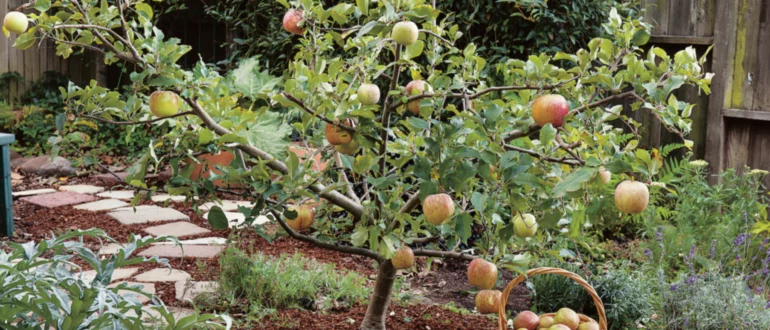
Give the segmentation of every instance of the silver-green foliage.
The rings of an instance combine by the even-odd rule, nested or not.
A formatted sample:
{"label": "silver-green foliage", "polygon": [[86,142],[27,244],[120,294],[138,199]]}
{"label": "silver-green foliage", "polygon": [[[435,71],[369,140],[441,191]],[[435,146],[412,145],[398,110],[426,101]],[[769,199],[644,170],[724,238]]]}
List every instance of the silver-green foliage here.
{"label": "silver-green foliage", "polygon": [[[230,328],[229,317],[209,314],[203,315],[196,314],[175,320],[162,301],[138,287],[122,283],[114,287],[109,287],[114,271],[119,268],[147,262],[152,262],[168,266],[167,260],[155,257],[145,258],[131,256],[136,250],[159,241],[172,240],[168,237],[149,237],[131,236],[129,240],[116,254],[102,259],[84,244],[84,237],[113,241],[101,229],[90,229],[83,231],[71,231],[60,236],[38,242],[31,241],[23,244],[9,242],[6,248],[0,248],[0,329],[52,329],[67,330],[90,329],[154,329],[181,330],[201,326]],[[146,296],[153,301],[151,308],[161,316],[161,322],[146,325],[142,319],[148,315],[142,309],[143,305],[137,300],[137,296]],[[88,264],[96,273],[93,279],[83,275],[76,259]],[[219,325],[216,321],[224,321],[226,326]],[[125,294],[130,291],[134,294]]]}

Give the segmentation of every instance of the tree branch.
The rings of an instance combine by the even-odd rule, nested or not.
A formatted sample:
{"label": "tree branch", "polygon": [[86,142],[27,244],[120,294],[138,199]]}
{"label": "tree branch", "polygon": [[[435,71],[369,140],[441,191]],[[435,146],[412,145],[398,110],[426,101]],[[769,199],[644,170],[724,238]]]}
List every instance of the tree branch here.
{"label": "tree branch", "polygon": [[584,165],[585,161],[576,154],[571,146],[563,142],[560,135],[559,136],[558,132],[554,139],[558,142],[559,147],[568,153],[576,160],[582,165]]}
{"label": "tree branch", "polygon": [[[100,27],[94,29],[94,34],[102,43],[102,44],[112,52],[116,54],[124,54],[120,58],[128,58],[127,61],[135,64],[136,63],[141,61],[141,58],[125,55],[125,53],[121,52],[100,33],[99,34],[99,30],[102,29],[109,31],[113,36],[116,36],[116,39],[122,40],[122,37],[114,31],[110,29],[96,25],[92,25]],[[80,4],[78,0],[72,0],[72,2],[78,9],[88,24],[86,25],[91,25],[90,20],[88,14],[85,10]],[[73,25],[74,27],[79,25]]]}
{"label": "tree branch", "polygon": [[284,91],[285,92],[281,92],[285,97],[291,101],[296,104],[305,111],[310,114],[330,124],[334,125],[352,133],[357,131],[352,127],[338,123],[336,123],[318,114],[314,111],[306,106],[304,102],[300,100],[291,94]]}
{"label": "tree branch", "polygon": [[149,124],[157,122],[162,120],[167,119],[183,116],[194,114],[194,111],[187,111],[185,112],[177,113],[177,114],[165,117],[161,117],[150,120],[140,121],[114,121],[94,116],[88,115],[80,115],[80,117],[83,117],[98,121],[115,125],[134,125]]}
{"label": "tree branch", "polygon": [[360,198],[354,193],[353,186],[347,177],[343,168],[342,160],[339,152],[335,151],[335,160],[338,167],[340,167],[339,172],[339,177],[342,182],[346,183],[346,193],[350,198],[360,204]]}
{"label": "tree branch", "polygon": [[506,144],[505,144],[503,149],[521,152],[532,156],[538,159],[551,162],[560,163],[570,165],[577,165],[581,164],[579,160],[571,160],[564,157],[556,158],[545,156],[534,151],[535,150],[526,149]]}
{"label": "tree branch", "polygon": [[424,30],[422,29],[418,31],[424,33],[429,34],[445,43],[450,46],[453,46],[453,43],[442,37],[438,34],[434,32],[429,30]]}
{"label": "tree branch", "polygon": [[137,60],[141,60],[141,57],[136,49],[131,42],[129,31],[133,31],[128,27],[128,25],[125,18],[124,11],[123,7],[121,3],[121,0],[117,0],[116,5],[119,11],[119,15],[124,32],[125,38],[124,42],[126,46],[130,50],[132,54]]}
{"label": "tree branch", "polygon": [[319,247],[344,253],[358,255],[370,258],[379,262],[383,262],[384,258],[378,254],[368,249],[349,246],[344,246],[322,242],[310,236],[298,233],[288,226],[283,219],[283,217],[276,211],[271,209],[270,211],[276,219],[279,224],[292,238],[312,244]]}
{"label": "tree branch", "polygon": [[466,254],[459,252],[441,251],[431,250],[427,250],[422,248],[418,248],[420,249],[413,250],[414,256],[438,257],[439,258],[449,258],[472,261],[478,257]]}
{"label": "tree branch", "polygon": [[398,213],[409,213],[416,208],[419,204],[420,203],[419,194],[415,193],[416,194],[413,194],[401,208]]}

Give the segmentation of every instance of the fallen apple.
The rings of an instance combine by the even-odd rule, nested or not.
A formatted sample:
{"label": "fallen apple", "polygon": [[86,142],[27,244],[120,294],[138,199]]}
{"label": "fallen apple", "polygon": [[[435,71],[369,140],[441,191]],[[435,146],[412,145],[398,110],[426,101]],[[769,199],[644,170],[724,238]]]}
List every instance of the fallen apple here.
{"label": "fallen apple", "polygon": [[549,123],[551,123],[553,127],[557,128],[562,126],[564,117],[569,113],[569,107],[567,101],[560,95],[551,94],[540,96],[532,103],[532,116],[536,124],[542,127]]}
{"label": "fallen apple", "polygon": [[[416,80],[409,82],[406,86],[405,90],[406,92],[406,96],[409,97],[423,94],[426,89],[426,82],[422,80]],[[420,100],[416,100],[408,102],[407,106],[407,110],[416,115],[419,115],[420,111]]]}
{"label": "fallen apple", "polygon": [[27,30],[29,21],[27,17],[24,13],[16,11],[12,11],[5,14],[3,26],[5,27],[5,29],[11,32],[18,34],[22,34]]}
{"label": "fallen apple", "polygon": [[[325,133],[327,141],[332,145],[340,145],[350,143],[353,139],[352,134],[348,131],[339,126],[327,123],[325,127]],[[352,123],[351,119],[346,119],[339,124],[341,124],[350,127]]]}
{"label": "fallen apple", "polygon": [[646,185],[637,181],[630,181],[626,180],[617,185],[614,196],[616,206],[621,212],[629,214],[639,214],[645,210],[649,201],[649,191]]}
{"label": "fallen apple", "polygon": [[477,293],[475,300],[475,304],[478,312],[482,314],[489,314],[498,312],[499,306],[501,300],[502,292],[498,290],[482,290]]}
{"label": "fallen apple", "polygon": [[161,118],[166,117],[172,116],[178,113],[179,105],[179,98],[177,94],[173,92],[169,91],[154,91],[150,96],[149,101],[149,105],[151,113],[156,116]]}
{"label": "fallen apple", "polygon": [[584,322],[586,323],[582,323],[578,326],[577,330],[600,330],[599,326],[597,323],[589,322]]}
{"label": "fallen apple", "polygon": [[423,213],[428,222],[436,226],[442,225],[446,222],[453,216],[455,209],[454,203],[451,197],[446,194],[442,193],[427,196],[423,201],[422,206]]}
{"label": "fallen apple", "polygon": [[414,264],[414,254],[412,250],[409,246],[404,246],[397,250],[396,251],[394,257],[390,260],[395,269],[406,269],[411,268]]}
{"label": "fallen apple", "polygon": [[540,320],[538,316],[534,313],[530,311],[522,311],[513,319],[514,328],[518,329],[537,330],[540,325]]}
{"label": "fallen apple", "polygon": [[607,184],[610,182],[611,178],[611,173],[604,168],[600,168],[598,173],[601,180],[603,184]]}
{"label": "fallen apple", "polygon": [[534,236],[538,228],[538,225],[534,216],[534,215],[528,213],[520,214],[522,213],[517,213],[513,220],[514,227],[514,231],[515,235],[521,238],[525,238]]}
{"label": "fallen apple", "polygon": [[567,327],[572,330],[576,330],[580,323],[580,319],[576,312],[568,308],[560,308],[554,316],[554,323],[557,325],[563,325]]}
{"label": "fallen apple", "polygon": [[303,34],[305,30],[302,25],[303,21],[302,13],[297,10],[291,9],[286,12],[283,18],[282,24],[284,29],[288,32],[299,35]]}
{"label": "fallen apple", "polygon": [[360,146],[358,142],[354,139],[350,142],[345,144],[337,145],[334,146],[334,149],[339,152],[343,154],[349,155],[353,155],[357,153],[360,148]]}
{"label": "fallen apple", "polygon": [[416,24],[412,22],[407,21],[403,21],[395,24],[392,30],[391,37],[395,42],[399,44],[404,46],[408,46],[413,44],[417,41],[418,35],[418,28]]}
{"label": "fallen apple", "polygon": [[364,105],[372,105],[377,104],[380,98],[380,91],[378,86],[373,84],[367,84],[365,83],[360,86],[357,92],[357,96],[359,101]]}
{"label": "fallen apple", "polygon": [[496,265],[483,259],[477,258],[470,262],[467,270],[467,274],[470,285],[471,284],[482,289],[491,289],[496,283],[498,275],[498,270]]}
{"label": "fallen apple", "polygon": [[286,218],[286,224],[291,228],[296,231],[302,231],[309,228],[312,224],[314,219],[315,213],[313,207],[307,205],[295,206],[293,205],[286,208],[297,213],[296,218]]}

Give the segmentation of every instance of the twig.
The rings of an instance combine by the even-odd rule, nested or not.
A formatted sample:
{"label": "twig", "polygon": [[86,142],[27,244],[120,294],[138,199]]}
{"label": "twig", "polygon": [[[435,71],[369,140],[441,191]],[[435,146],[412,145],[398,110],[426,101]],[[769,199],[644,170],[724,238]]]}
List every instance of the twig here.
{"label": "twig", "polygon": [[355,133],[356,130],[352,127],[343,124],[337,123],[322,116],[318,114],[314,111],[306,106],[305,103],[300,100],[291,94],[284,91],[282,94],[288,99],[299,106],[305,111],[310,114],[330,124],[334,125],[343,129],[350,132]]}
{"label": "twig", "polygon": [[189,115],[194,115],[194,111],[186,111],[169,116],[165,117],[161,117],[150,120],[140,121],[114,121],[102,118],[89,115],[80,115],[83,117],[115,125],[134,125],[149,124],[157,122],[166,119]]}
{"label": "twig", "polygon": [[555,158],[547,156],[540,154],[535,151],[530,149],[526,149],[506,144],[505,144],[503,149],[509,150],[516,151],[528,154],[536,158],[546,161],[565,164],[570,165],[577,165],[581,164],[579,161],[575,160],[574,161],[566,158],[566,157]]}

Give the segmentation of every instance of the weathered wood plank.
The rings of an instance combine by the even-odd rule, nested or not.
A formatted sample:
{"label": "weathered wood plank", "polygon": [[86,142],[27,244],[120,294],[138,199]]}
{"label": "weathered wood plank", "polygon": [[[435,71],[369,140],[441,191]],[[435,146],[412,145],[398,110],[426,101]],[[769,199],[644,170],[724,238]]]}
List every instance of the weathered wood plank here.
{"label": "weathered wood plank", "polygon": [[[9,71],[9,50],[8,52],[9,44],[9,39],[4,37],[5,36],[0,36],[0,74],[4,73]],[[5,17],[8,10],[8,0],[0,0],[0,17]]]}
{"label": "weathered wood plank", "polygon": [[[707,121],[706,146],[705,160],[709,163],[710,172],[714,174],[719,173],[723,167],[724,159],[724,120],[722,111],[726,104],[730,104],[729,92],[732,81],[732,74],[735,50],[734,46],[737,0],[719,0],[717,4],[717,13],[714,32],[713,71],[715,75],[711,86],[712,93],[709,101]],[[719,181],[719,176],[710,176],[710,182],[715,183]]]}
{"label": "weathered wood plank", "polygon": [[770,53],[770,1],[762,1],[760,10],[759,29],[758,36],[757,63],[755,75],[755,87],[756,93],[754,93],[753,109],[761,111],[770,111],[770,61],[767,60]]}
{"label": "weathered wood plank", "polygon": [[694,0],[675,0],[669,2],[668,12],[669,20],[668,29],[666,34],[669,35],[690,36],[694,35],[697,16],[696,8],[698,3]]}
{"label": "weathered wood plank", "polygon": [[761,111],[738,109],[724,109],[723,113],[724,117],[733,118],[740,118],[753,120],[760,121],[770,121],[770,111]]}
{"label": "weathered wood plank", "polygon": [[698,0],[697,9],[697,17],[695,31],[695,35],[699,36],[712,37],[714,33],[714,27],[716,15],[717,0]]}
{"label": "weathered wood plank", "polygon": [[741,0],[739,5],[736,29],[735,57],[731,101],[729,108],[751,109],[755,109],[753,103],[756,86],[755,81],[755,73],[757,69],[758,61],[757,57],[759,28],[760,6],[761,0]]}
{"label": "weathered wood plank", "polygon": [[[668,35],[668,29],[669,20],[668,9],[668,0],[644,0],[643,5],[646,10],[645,15],[645,20],[649,22],[653,25],[652,32],[653,35]],[[680,1],[678,0],[670,0],[673,1]]]}
{"label": "weathered wood plank", "polygon": [[740,173],[742,173],[745,166],[748,165],[749,157],[749,145],[751,133],[751,123],[744,119],[727,119],[725,122],[726,131],[725,140],[725,168],[733,168]]}
{"label": "weathered wood plank", "polygon": [[[747,147],[749,156],[748,162],[748,166],[753,169],[757,169],[770,170],[770,149],[770,129],[767,128],[768,123],[762,122],[752,122],[750,132],[750,143]],[[770,176],[767,176],[764,182],[766,187],[770,187]]]}
{"label": "weathered wood plank", "polygon": [[655,44],[666,44],[689,45],[709,45],[713,44],[713,37],[707,36],[697,36],[675,35],[651,35],[649,42]]}

